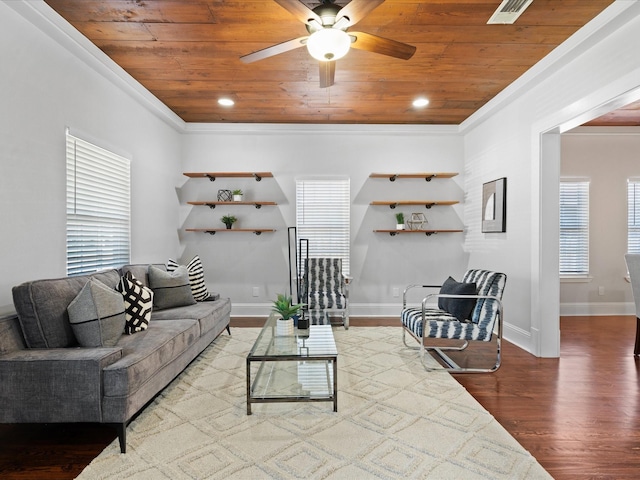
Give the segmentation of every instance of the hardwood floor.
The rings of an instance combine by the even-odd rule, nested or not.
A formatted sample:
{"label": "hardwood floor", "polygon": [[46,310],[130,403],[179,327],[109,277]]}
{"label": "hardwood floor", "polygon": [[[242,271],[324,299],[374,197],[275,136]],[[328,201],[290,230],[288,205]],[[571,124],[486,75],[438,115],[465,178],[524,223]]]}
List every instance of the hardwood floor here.
{"label": "hardwood floor", "polygon": [[538,359],[507,343],[504,349],[504,361],[500,370],[492,375],[456,376],[459,382],[527,449],[531,452],[555,479],[640,479],[640,359],[633,356],[636,318],[628,316],[608,316],[604,317],[566,317],[561,319],[561,359]]}
{"label": "hardwood floor", "polygon": [[[504,341],[502,368],[493,374],[456,375],[457,380],[557,479],[635,479],[640,477],[640,360],[632,355],[636,320],[629,316],[609,316],[605,317],[566,317],[561,320],[561,359],[539,359]],[[74,424],[48,425],[0,425],[0,479],[72,479],[116,437],[114,429],[98,425]],[[397,325],[397,320],[353,318],[351,324],[355,326]],[[484,345],[473,351],[472,361],[487,361],[492,353]],[[260,325],[261,320],[234,319],[231,327]]]}

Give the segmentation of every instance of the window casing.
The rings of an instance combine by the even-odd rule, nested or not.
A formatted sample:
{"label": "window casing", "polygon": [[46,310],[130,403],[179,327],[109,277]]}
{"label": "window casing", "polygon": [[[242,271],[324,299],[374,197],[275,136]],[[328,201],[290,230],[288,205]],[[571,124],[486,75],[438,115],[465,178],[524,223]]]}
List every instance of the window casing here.
{"label": "window casing", "polygon": [[309,239],[309,257],[326,257],[341,258],[344,275],[349,275],[350,267],[350,180],[346,177],[330,177],[326,178],[301,178],[296,180],[296,226],[298,239]]}
{"label": "window casing", "polygon": [[66,188],[67,236],[66,246],[67,256],[67,275],[77,275],[94,272],[106,268],[116,268],[128,263],[130,258],[130,164],[129,160],[76,137],[67,132],[66,141],[66,170],[67,184]]}
{"label": "window casing", "polygon": [[627,253],[636,254],[640,254],[640,179],[636,179],[630,178],[628,182],[628,238]]}
{"label": "window casing", "polygon": [[560,185],[560,276],[584,276],[589,275],[589,180],[561,180]]}

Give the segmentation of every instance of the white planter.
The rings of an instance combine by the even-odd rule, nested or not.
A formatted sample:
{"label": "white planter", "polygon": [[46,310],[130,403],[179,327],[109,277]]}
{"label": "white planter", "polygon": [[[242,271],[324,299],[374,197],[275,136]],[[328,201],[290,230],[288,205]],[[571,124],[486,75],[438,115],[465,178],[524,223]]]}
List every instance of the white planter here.
{"label": "white planter", "polygon": [[237,202],[241,202],[243,199],[243,195],[233,195],[233,201]]}
{"label": "white planter", "polygon": [[285,320],[279,318],[276,322],[276,335],[282,336],[293,335],[294,333],[294,323],[292,318]]}
{"label": "white planter", "polygon": [[399,230],[404,230],[405,225],[403,224],[396,224],[396,229]]}

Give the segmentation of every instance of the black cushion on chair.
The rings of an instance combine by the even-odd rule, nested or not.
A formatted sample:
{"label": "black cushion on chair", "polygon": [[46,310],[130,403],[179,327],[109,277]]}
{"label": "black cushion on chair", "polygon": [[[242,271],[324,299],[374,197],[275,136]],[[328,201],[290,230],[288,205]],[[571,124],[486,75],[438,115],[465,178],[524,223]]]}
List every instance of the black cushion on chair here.
{"label": "black cushion on chair", "polygon": [[[467,299],[451,298],[439,298],[438,303],[438,307],[456,317],[459,321],[464,322],[468,320],[476,303],[476,298]],[[450,276],[443,284],[440,291],[441,294],[462,295],[476,295],[477,291],[476,283],[459,283]]]}

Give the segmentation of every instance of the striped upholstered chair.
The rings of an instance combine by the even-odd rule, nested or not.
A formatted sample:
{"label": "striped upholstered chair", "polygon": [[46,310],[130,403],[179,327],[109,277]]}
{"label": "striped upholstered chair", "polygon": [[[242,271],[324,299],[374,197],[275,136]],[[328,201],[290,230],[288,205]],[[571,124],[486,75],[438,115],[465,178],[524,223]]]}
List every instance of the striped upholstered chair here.
{"label": "striped upholstered chair", "polygon": [[[493,372],[497,370],[501,363],[501,348],[503,313],[502,296],[506,281],[506,274],[483,270],[473,269],[467,271],[459,284],[449,277],[443,286],[425,285],[409,285],[403,293],[403,305],[401,316],[403,331],[403,341],[407,347],[406,335],[413,337],[419,344],[421,359],[426,369],[425,356],[427,352],[435,354],[446,370],[455,373]],[[491,368],[461,367],[444,352],[447,350],[463,351],[472,342],[479,341],[490,342],[494,336],[494,332],[497,352],[496,362]],[[440,293],[433,293],[424,297],[419,306],[409,306],[408,300],[422,289],[439,289]],[[444,345],[434,346],[429,344],[429,339],[445,339],[456,340],[455,345]],[[438,308],[433,302],[438,299]]]}
{"label": "striped upholstered chair", "polygon": [[[338,258],[305,258],[303,277],[301,282],[302,292],[301,298],[309,312],[317,312],[322,311],[332,313],[338,313],[341,317],[346,330],[349,326],[349,277],[344,275],[342,271],[342,260]],[[311,318],[320,316],[311,314]]]}

